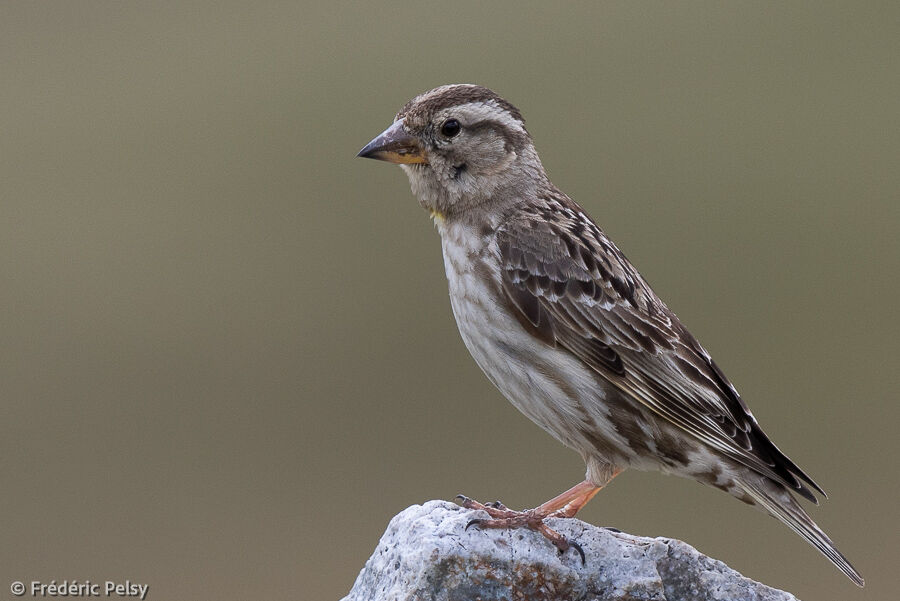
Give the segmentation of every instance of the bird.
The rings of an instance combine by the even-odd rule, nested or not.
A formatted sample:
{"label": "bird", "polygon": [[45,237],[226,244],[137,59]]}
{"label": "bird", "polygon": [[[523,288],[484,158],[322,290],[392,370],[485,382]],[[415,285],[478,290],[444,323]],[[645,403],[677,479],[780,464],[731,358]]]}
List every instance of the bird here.
{"label": "bird", "polygon": [[593,219],[549,179],[519,109],[488,88],[472,84],[443,85],[410,99],[396,115],[391,125],[360,150],[357,156],[398,164],[407,175],[413,195],[433,219],[440,237],[452,311],[464,344],[485,375],[518,410],[567,447],[581,455],[587,468],[584,481],[533,509],[515,512],[499,502],[485,504],[459,495],[463,507],[486,511],[489,517],[468,523],[481,528],[529,528],[542,534],[562,552],[573,547],[585,558],[581,546],[547,526],[546,518],[572,516],[624,469],[655,470],[687,478],[720,489],[778,519],[815,547],[859,587],[865,580],[801,506],[794,494],[817,504],[823,489],[769,439],[734,386],[700,344]]}

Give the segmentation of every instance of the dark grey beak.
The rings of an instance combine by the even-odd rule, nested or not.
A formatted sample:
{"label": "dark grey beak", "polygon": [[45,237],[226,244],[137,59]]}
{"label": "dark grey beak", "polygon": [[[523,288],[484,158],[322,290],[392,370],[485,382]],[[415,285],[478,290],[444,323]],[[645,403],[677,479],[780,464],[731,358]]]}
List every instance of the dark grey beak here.
{"label": "dark grey beak", "polygon": [[359,157],[376,159],[398,164],[428,163],[422,145],[418,138],[410,134],[405,128],[403,120],[398,120],[364,147],[357,155]]}

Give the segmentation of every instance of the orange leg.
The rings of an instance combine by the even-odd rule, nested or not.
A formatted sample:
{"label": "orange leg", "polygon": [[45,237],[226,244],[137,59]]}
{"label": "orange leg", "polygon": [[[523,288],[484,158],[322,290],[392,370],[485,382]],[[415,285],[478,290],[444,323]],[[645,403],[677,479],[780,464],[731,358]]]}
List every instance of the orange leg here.
{"label": "orange leg", "polygon": [[[484,528],[505,528],[526,527],[539,532],[554,544],[562,553],[572,546],[578,551],[584,564],[585,558],[584,553],[579,544],[569,540],[543,523],[545,518],[552,517],[571,518],[603,488],[585,480],[550,500],[533,509],[522,511],[514,511],[507,508],[500,502],[485,505],[461,495],[457,495],[463,507],[469,509],[484,510],[492,519],[472,519],[465,528],[474,525]],[[612,474],[610,480],[622,471],[616,469]]]}

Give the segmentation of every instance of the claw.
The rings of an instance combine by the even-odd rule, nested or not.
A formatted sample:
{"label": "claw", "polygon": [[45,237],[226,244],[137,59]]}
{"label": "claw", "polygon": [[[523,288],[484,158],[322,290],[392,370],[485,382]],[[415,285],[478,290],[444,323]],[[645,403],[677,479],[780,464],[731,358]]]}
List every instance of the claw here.
{"label": "claw", "polygon": [[579,554],[582,562],[582,566],[586,566],[586,557],[584,551],[582,547],[579,543],[572,541],[568,541],[570,547],[574,548]]}
{"label": "claw", "polygon": [[573,548],[577,551],[581,558],[582,566],[586,565],[586,557],[582,546],[578,543],[567,538],[562,538],[557,541],[553,541],[558,550],[560,556],[562,556],[568,549]]}
{"label": "claw", "polygon": [[[465,531],[475,524],[482,529],[505,529],[526,527],[541,534],[557,548],[561,554],[571,547],[577,551],[582,561],[582,566],[586,565],[586,555],[580,544],[570,541],[563,535],[549,527],[544,521],[549,518],[572,518],[601,488],[588,481],[584,481],[552,499],[533,509],[522,511],[511,511],[500,501],[483,504],[460,494],[456,497],[466,509],[484,511],[490,518],[472,518],[465,526]],[[617,469],[613,475],[622,471]],[[614,528],[609,530],[618,532]]]}
{"label": "claw", "polygon": [[611,532],[616,533],[620,533],[623,532],[619,529],[612,527],[602,527],[605,529]]}

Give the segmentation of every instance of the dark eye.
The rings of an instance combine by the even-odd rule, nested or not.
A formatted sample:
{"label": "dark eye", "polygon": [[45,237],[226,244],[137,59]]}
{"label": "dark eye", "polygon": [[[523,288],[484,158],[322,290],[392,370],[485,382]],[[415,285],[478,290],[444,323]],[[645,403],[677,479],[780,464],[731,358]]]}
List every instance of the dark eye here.
{"label": "dark eye", "polygon": [[445,136],[449,138],[456,136],[459,132],[461,128],[460,123],[455,119],[449,119],[443,123],[441,127],[441,133]]}

